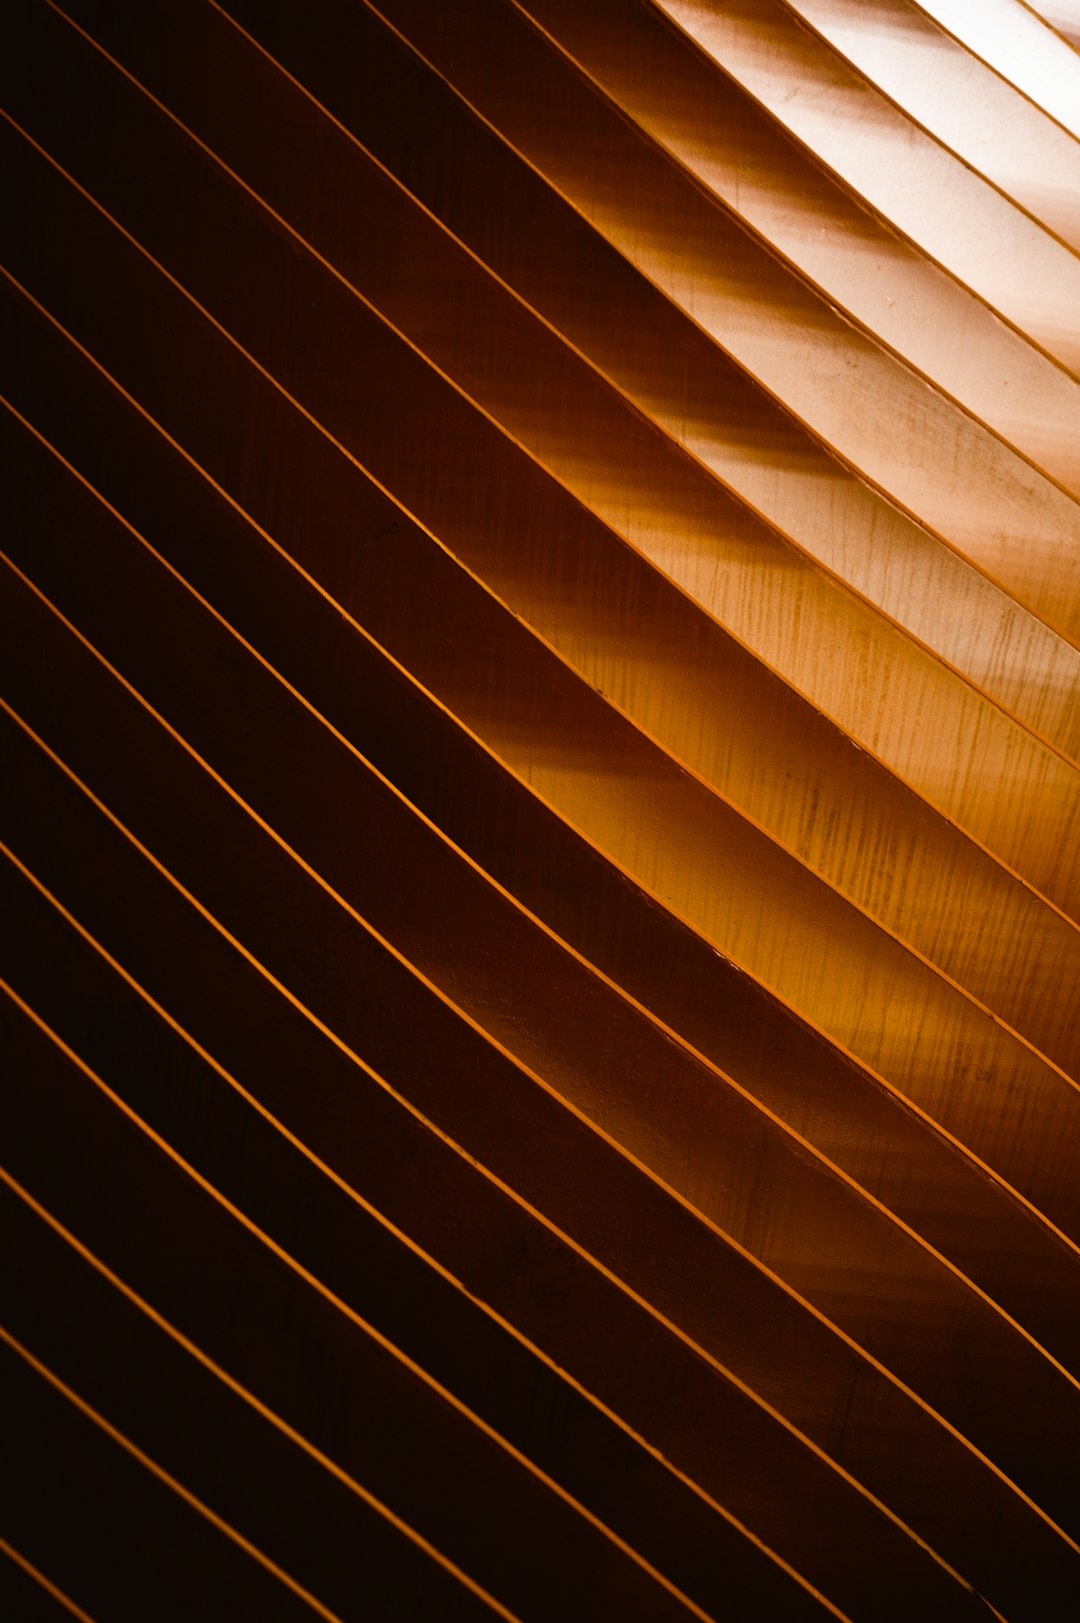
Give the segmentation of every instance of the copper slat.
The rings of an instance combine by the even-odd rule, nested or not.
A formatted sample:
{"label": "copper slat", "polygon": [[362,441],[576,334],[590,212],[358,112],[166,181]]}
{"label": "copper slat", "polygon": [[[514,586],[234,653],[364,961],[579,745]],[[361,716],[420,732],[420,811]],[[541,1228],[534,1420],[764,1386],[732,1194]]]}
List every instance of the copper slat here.
{"label": "copper slat", "polygon": [[[918,129],[830,50],[800,27],[782,0],[657,0],[657,5],[762,107],[859,200],[863,216],[809,173],[808,166],[778,153],[767,213],[739,186],[739,212],[764,232],[764,219],[777,220],[767,237],[879,336],[1076,495],[1079,488],[1076,382],[1030,352],[1033,344],[1075,374],[1080,348],[1066,313],[1080,301],[1080,261]],[[868,208],[1010,324],[1013,335],[991,320],[974,312],[912,255],[882,238],[876,246],[864,212]],[[867,258],[846,255],[845,281],[813,268],[823,260],[814,237],[805,227],[796,235],[788,221],[793,207],[806,213],[830,245],[838,232],[862,241]],[[719,195],[732,196],[723,150],[707,154],[709,176]],[[867,313],[875,276],[880,277],[885,312],[875,318]],[[692,151],[697,173],[705,156],[700,140]],[[537,0],[541,17],[551,0]]]}
{"label": "copper slat", "polygon": [[977,8],[966,5],[963,0],[917,0],[918,7],[1031,99],[1072,134],[1080,138],[1080,66],[1067,45],[1044,26],[1041,19],[1022,5],[1010,5],[1007,0],[985,0]]}
{"label": "copper slat", "polygon": [[[623,1413],[636,1414],[669,1454],[710,1479],[716,1471],[700,1431],[683,1423],[684,1399],[672,1404],[671,1394],[687,1392],[696,1412],[711,1416],[710,1427],[719,1427],[728,1440],[718,1481],[728,1501],[741,1503],[771,1527],[802,1564],[819,1565],[836,1580],[832,1530],[861,1517],[858,1500],[839,1513],[835,1497],[845,1489],[776,1431],[753,1423],[753,1408],[735,1392],[717,1409],[719,1394],[697,1362],[679,1367],[678,1344],[650,1332],[645,1307],[605,1285],[604,1274],[552,1232],[535,1234],[540,1218],[458,1151],[457,1173],[439,1161],[439,1135],[423,1125],[406,1150],[408,1115],[404,1099],[396,1098],[400,1126],[390,1131],[394,1096],[378,1083],[373,1098],[355,1118],[364,1131],[345,1135],[334,1122],[326,1148],[341,1169],[378,1193],[400,1217],[461,1270],[471,1295],[496,1299],[554,1353],[560,1366],[585,1364],[598,1390],[612,1389]],[[865,1566],[847,1562],[840,1583],[876,1587],[880,1553]],[[319,1120],[291,1076],[284,1085],[293,1098],[288,1111]],[[513,1257],[530,1256],[530,1281],[549,1280],[541,1289],[523,1289]],[[264,997],[258,1028],[284,1035]],[[338,1087],[335,1095],[344,1111],[363,1074],[353,1070],[351,1088]],[[757,1468],[763,1456],[771,1460],[766,1494]],[[749,1426],[747,1468],[740,1463],[740,1438]],[[459,1215],[448,1229],[442,1214],[450,1207]],[[286,1026],[284,1055],[297,1047]],[[414,1175],[402,1181],[395,1169],[410,1165]],[[870,1532],[867,1550],[878,1549],[878,1538]],[[94,866],[102,861],[97,843],[93,843]],[[1063,1556],[1047,1545],[1052,1564]],[[797,1512],[783,1510],[789,1494]],[[166,968],[166,985],[175,980],[175,971]]]}
{"label": "copper slat", "polygon": [[[244,586],[240,592],[231,584],[232,572],[222,573],[217,561],[236,555],[239,537],[214,534],[209,515],[184,515],[185,499],[174,487],[167,499],[180,550],[189,571],[194,565],[197,578],[212,578],[214,594],[221,601],[221,591],[225,592],[229,613],[239,616],[241,622],[251,619],[252,604],[265,604],[265,610],[257,616],[257,636],[262,646],[274,650],[276,658],[294,667],[300,661],[305,673],[305,686],[308,696],[319,695],[328,703],[330,714],[341,710],[340,685],[336,680],[327,685],[324,675],[305,658],[302,643],[290,646],[283,634],[290,606],[290,595],[278,593],[264,577],[265,563],[261,569],[257,557],[250,557],[243,572]],[[385,709],[405,720],[402,697],[368,698],[372,667],[362,660],[358,649],[352,658],[343,645],[335,656],[352,664],[356,672],[351,686],[356,694],[356,703],[349,706],[350,718],[346,733],[363,747],[375,746],[385,760],[388,746],[377,730],[373,731],[370,717]],[[420,721],[414,710],[407,721],[407,732],[416,742],[416,753],[421,761],[431,758],[433,764],[441,758],[446,764],[437,768],[434,781],[441,785],[436,809],[443,827],[450,803],[446,791],[449,785],[460,781],[463,789],[468,782],[456,764],[452,772],[445,748],[431,732],[430,726]],[[146,470],[147,494],[154,492],[153,502],[166,501],[165,492],[173,482],[165,466],[154,466],[151,446],[143,444],[137,461]],[[542,868],[553,862],[565,866],[565,852],[541,855],[536,845],[536,835],[535,824],[528,835],[529,855],[515,875],[514,887],[519,893],[533,863]],[[48,381],[49,400],[63,415],[56,418],[70,432],[74,432],[73,402],[69,390],[54,375]],[[95,440],[102,419],[102,402],[98,402],[92,419],[83,422],[77,431],[85,444]],[[334,639],[333,620],[319,630],[311,628],[311,646],[321,648]],[[499,845],[482,832],[484,859],[499,868]],[[944,1232],[951,1237],[938,1244],[951,1256],[960,1261],[952,1247],[960,1241],[963,1232],[947,1225]],[[403,772],[417,782],[416,771],[406,768],[401,754],[390,746],[398,782]],[[925,1205],[921,1205],[917,1226],[923,1234],[935,1232]],[[1032,1260],[1028,1259],[1018,1273],[1027,1287],[1032,1283]],[[718,1057],[730,1048],[734,1033],[730,1029],[726,1041],[711,1049]],[[1019,1280],[1009,1281],[1003,1302],[1014,1300]],[[850,1148],[843,1137],[837,1140],[842,1162],[850,1155]],[[893,1181],[889,1187],[903,1202],[904,1184]],[[422,783],[425,803],[430,805],[433,783]],[[646,1003],[655,993],[655,987],[646,982],[643,988]],[[198,537],[198,545],[205,555],[191,552],[188,541]],[[1012,1254],[994,1246],[991,1254],[999,1263],[1002,1256]],[[296,617],[300,602],[293,593],[291,600],[292,618]],[[605,962],[611,958],[610,947],[601,947],[601,956]],[[611,899],[597,906],[598,915],[611,907]],[[127,484],[126,474],[117,468],[113,475]],[[490,634],[478,629],[477,636],[485,641],[490,641]],[[458,795],[461,806],[468,805],[468,794]],[[755,1087],[760,1089],[765,1080],[756,1073]],[[925,1143],[919,1153],[924,1162],[929,1147]],[[891,1130],[893,1137],[900,1129],[900,1124],[894,1120]],[[473,765],[470,780],[475,784],[478,767]],[[406,591],[402,595],[415,604],[415,595]],[[977,1267],[973,1277],[980,1279],[987,1277]],[[263,582],[253,594],[251,589],[257,578]],[[519,840],[524,835],[524,826],[519,822]],[[283,442],[282,451],[287,461],[287,442]],[[972,1225],[970,1233],[978,1233],[979,1225]],[[473,850],[477,836],[474,828],[472,835]],[[786,1112],[790,1114],[791,1102],[786,1101]],[[1057,1345],[1056,1330],[1050,1344]],[[464,617],[459,609],[457,618],[460,622]],[[969,1249],[964,1249],[963,1257],[970,1255]],[[985,1270],[986,1262],[983,1258],[981,1268]],[[580,887],[582,878],[574,882]]]}
{"label": "copper slat", "polygon": [[[3,738],[14,791],[2,809],[6,965],[33,1015],[8,1034],[41,1083],[5,1110],[18,1169],[76,1232],[23,1215],[10,1303],[37,1352],[215,1503],[346,1617],[350,1493],[363,1480],[514,1615],[794,1615],[1068,1617],[1080,1562],[1073,1461],[1080,1439],[1078,1142],[1080,1054],[1069,1005],[1079,971],[1080,505],[1070,497],[1078,394],[1062,368],[1076,259],[1039,221],[1031,155],[1072,138],[913,5],[941,60],[1020,109],[1019,187],[998,147],[969,165],[944,131],[876,82],[793,0],[467,0],[452,14],[423,0],[163,0],[155,15],[94,0],[12,0],[12,50],[0,65],[0,152],[13,200],[0,239],[5,507],[18,513],[0,577]],[[1013,31],[1012,73],[1051,107],[1075,58],[1029,6],[994,4]],[[202,1466],[196,1370],[259,1395],[250,1450],[222,1410],[220,1495]],[[397,1605],[392,1529],[375,1521],[373,1556]],[[242,1476],[283,1424],[302,1450]],[[46,1472],[61,1437],[39,1404]],[[28,1557],[49,1555],[34,1500]],[[856,115],[877,142],[847,145]],[[125,1492],[106,1470],[102,1511]]]}
{"label": "copper slat", "polygon": [[[619,1016],[588,1010],[586,988],[576,994],[565,973],[512,931],[489,906],[485,911],[476,890],[455,880],[445,865],[429,868],[436,854],[408,836],[400,818],[388,820],[362,801],[355,780],[342,779],[335,791],[328,760],[322,768],[298,735],[279,719],[274,734],[293,762],[336,801],[350,802],[385,863],[415,877],[422,894],[436,894],[457,922],[451,979],[443,962],[425,958],[427,919],[399,875],[394,882],[392,909],[388,910],[364,865],[335,869],[330,851],[316,862],[321,871],[364,909],[367,917],[488,1026],[487,995],[476,990],[496,983],[495,963],[514,966],[504,993],[512,991],[514,1014],[510,1023],[497,1019],[493,1028],[507,1045],[569,1094],[571,1098],[669,1181],[679,1175],[703,1211],[729,1228],[746,1220],[741,1167],[753,1168],[759,1186],[773,1188],[767,1220],[763,1210],[755,1230],[734,1229],[740,1240],[774,1266],[791,1251],[780,1206],[789,1199],[800,1214],[821,1207],[823,1194],[804,1184],[799,1163],[767,1175],[765,1147],[742,1143],[745,1131],[737,1126],[739,1112],[705,1126],[698,1088],[687,1090],[688,1078],[680,1078],[673,1050],[650,1048],[645,1029],[634,1037],[631,1010]],[[108,606],[135,600],[158,627],[170,626],[175,614],[148,575],[126,583],[116,574],[109,541],[98,531],[93,578],[81,577],[78,558],[64,556],[40,534],[28,547],[34,573],[76,604],[79,617],[109,649],[126,645],[123,630],[109,624]],[[602,1026],[627,1036],[623,1054],[614,1044],[603,1057],[573,1043],[573,1035]],[[620,1100],[611,1116],[607,1099],[618,1097],[619,1081],[636,1069],[649,1077],[649,1093],[629,1092],[630,1115]],[[724,1146],[724,1154],[735,1156],[719,1178],[702,1157],[699,1171],[691,1171],[695,1145]],[[845,1219],[820,1216],[820,1229],[844,1234],[850,1246],[861,1228],[854,1208]],[[888,1341],[876,1344],[870,1318],[863,1330],[850,1322],[846,1327],[890,1361]],[[663,1099],[664,1131],[672,1146],[659,1154],[655,1141],[657,1115],[650,1098]],[[94,534],[94,522],[88,516],[80,521],[59,519],[56,533]],[[274,804],[275,792],[264,776],[263,786],[246,791],[265,810]],[[178,625],[173,635],[192,650],[201,646],[197,629]],[[830,1301],[813,1274],[802,1289],[829,1311]],[[121,657],[121,665],[141,682],[138,644],[127,637],[135,664]],[[921,1267],[916,1261],[898,1270],[904,1277],[909,1311],[914,1277]],[[310,838],[294,820],[292,842],[311,853]],[[205,644],[200,664],[210,667],[202,680],[213,680],[211,644]],[[800,1276],[790,1255],[786,1265],[792,1282],[799,1286]],[[567,1026],[565,1011],[577,1007],[581,1015]],[[93,599],[100,594],[107,613],[104,621]],[[724,1204],[718,1207],[713,1190],[724,1189]],[[252,709],[270,714],[266,698]],[[853,1255],[846,1264],[849,1272],[858,1268]],[[646,1126],[646,1138],[639,1139],[639,1121]],[[280,830],[289,827],[268,811]],[[150,666],[150,683],[161,680]],[[229,747],[220,737],[214,748]],[[597,1062],[610,1068],[603,1077]],[[885,1301],[872,1305],[875,1316]],[[476,925],[469,922],[480,906]],[[713,1110],[721,1097],[713,1093]],[[195,693],[190,675],[185,684]]]}
{"label": "copper slat", "polygon": [[[820,1402],[834,1376],[828,1373],[830,1364],[840,1371],[851,1354],[843,1350],[844,1344],[823,1336],[824,1327],[802,1315],[797,1339],[801,1348],[799,1381],[793,1389],[789,1373],[776,1385],[769,1369],[770,1358],[765,1349],[791,1346],[790,1335],[774,1334],[774,1320],[779,1312],[778,1330],[791,1311],[783,1297],[772,1296],[772,1309],[764,1313],[765,1297],[756,1306],[719,1324],[707,1310],[703,1315],[691,1292],[683,1292],[678,1277],[698,1268],[697,1247],[683,1223],[679,1246],[664,1257],[661,1245],[663,1225],[659,1210],[652,1211],[641,1234],[649,1234],[649,1254],[634,1256],[636,1232],[618,1218],[617,1187],[609,1178],[616,1168],[609,1163],[604,1201],[596,1202],[597,1185],[594,1178],[583,1178],[579,1184],[571,1175],[575,1157],[571,1141],[564,1143],[560,1156],[566,1182],[546,1188],[544,1200],[571,1215],[573,1225],[580,1228],[583,1221],[595,1229],[599,1220],[603,1233],[603,1244],[609,1253],[614,1245],[620,1269],[641,1277],[643,1264],[646,1278],[640,1281],[653,1302],[673,1307],[692,1332],[712,1343],[720,1333],[727,1339],[727,1352],[753,1371],[754,1384],[760,1391],[782,1393],[785,1405],[797,1401],[802,1423],[820,1430],[830,1410]],[[515,1167],[512,1175],[519,1186],[535,1177],[527,1168],[534,1153],[533,1132],[522,1135],[515,1134],[510,1147]],[[320,972],[317,959],[311,957],[301,957],[290,971],[290,978],[296,985],[298,968],[304,978],[314,975],[318,1003],[324,1004],[333,987]],[[841,1454],[854,1444],[860,1430],[855,1414],[851,1387],[846,1389],[843,1403],[847,1418],[838,1436],[832,1433]],[[907,1463],[894,1454],[880,1464],[886,1466],[890,1498],[900,1495],[906,1502],[910,1492],[904,1480]],[[878,1427],[888,1388],[881,1389],[880,1380],[868,1379],[872,1371],[864,1366],[859,1391],[865,1390],[875,1416],[874,1429]],[[922,1436],[924,1450],[940,1432],[928,1431],[920,1409],[912,1410],[910,1399],[904,1399],[906,1436]],[[482,1128],[487,1147],[475,1146],[487,1161],[496,1147],[491,1135],[500,1131],[498,1117],[470,1117],[473,1136]],[[85,745],[79,742],[79,727],[72,729],[62,712],[50,715],[50,729],[66,735],[64,749],[86,754]],[[400,1029],[394,1039],[400,1054],[403,1031],[408,1029],[419,1046],[418,1053],[426,1052],[430,1039],[413,1009],[407,1028]],[[942,1450],[940,1439],[933,1445],[936,1458],[933,1479],[942,1484],[957,1461],[948,1466],[950,1446]],[[952,1493],[946,1496],[948,1506],[964,1505],[966,1516],[979,1497],[970,1484],[963,1494]],[[87,763],[95,776],[108,769],[101,746],[108,735],[101,735]],[[346,1003],[334,1019],[338,1029],[348,1034],[348,1026],[357,1022],[358,1010]],[[952,1541],[958,1536],[951,1513],[939,1507],[943,1520],[935,1519],[934,1526],[943,1529],[941,1536]],[[300,945],[297,915],[289,942],[275,940],[273,956]],[[158,828],[158,838],[166,834],[166,845],[174,845],[182,826],[169,824],[168,818]],[[334,931],[328,929],[329,919],[324,919],[319,936],[325,952],[331,949]],[[654,1203],[647,1198],[647,1190],[639,1185],[635,1199],[639,1214]],[[365,1046],[371,1046],[373,1035],[370,1012],[362,1016]],[[138,815],[144,820],[148,812],[160,820],[164,808],[145,802]],[[203,867],[201,889],[212,876],[205,866],[207,854],[204,847],[197,859]],[[918,1465],[919,1500],[925,1491],[926,1463]],[[153,752],[147,739],[140,745],[140,755],[149,765]],[[242,871],[234,862],[229,868],[229,885],[234,887]],[[715,1254],[707,1271],[715,1286],[718,1279]],[[88,671],[78,687],[90,696],[95,684],[87,682]],[[450,1094],[442,1092],[443,1108],[458,1108]],[[203,844],[200,840],[193,849],[188,838],[189,854],[185,859],[187,864]],[[878,1464],[871,1460],[869,1467],[859,1466],[873,1478]],[[244,929],[249,938],[256,920],[249,916]],[[271,892],[279,898],[283,893],[280,878]],[[526,1100],[518,1099],[517,1122],[522,1123],[521,1111]],[[132,785],[122,785],[122,781],[117,784],[129,799]],[[424,1073],[422,1068],[410,1084],[414,1090]],[[743,1271],[744,1286],[750,1286],[754,1276]],[[53,668],[58,670],[59,648],[53,654]],[[196,820],[201,827],[207,826],[205,816]],[[755,1286],[751,1293],[761,1297],[761,1290]],[[15,672],[9,671],[9,689]],[[893,1403],[900,1398],[900,1392],[894,1392]],[[910,1457],[910,1467],[915,1468],[915,1457]],[[496,1153],[505,1161],[505,1150]]]}
{"label": "copper slat", "polygon": [[921,125],[1075,250],[1080,250],[1080,148],[1069,134],[935,24],[909,0],[786,0],[789,6]]}
{"label": "copper slat", "polygon": [[[913,902],[918,896],[918,886],[911,886],[905,894],[908,906],[900,912],[887,912],[887,922],[914,941],[988,1001],[1005,1000],[1005,1010],[1022,1010],[1038,1024],[1038,1011],[1041,1007],[1059,1027],[1064,1018],[1064,1049],[1061,1031],[1054,1035],[1048,1026],[1025,1030],[1049,1046],[1069,1069],[1075,1067],[1075,1055],[1069,1045],[1073,1027],[1057,996],[1057,974],[1068,967],[1077,948],[1077,937],[1019,889],[1002,888],[999,877],[996,893],[1010,920],[1013,946],[1008,977],[994,974],[994,959],[978,963],[972,954],[984,945],[976,932],[967,929],[965,911],[956,912],[946,900],[929,915],[914,913]],[[801,809],[791,793],[791,773],[784,774],[783,797],[774,792],[764,799],[754,784],[763,772],[757,760],[743,768],[731,768],[731,735],[725,734],[722,742],[707,742],[700,737],[703,692],[708,681],[731,688],[732,672],[712,678],[702,657],[698,657],[699,686],[678,712],[668,703],[658,723],[655,712],[638,700],[637,713],[682,753],[682,757],[730,794],[753,815],[764,820],[832,878],[836,878],[864,905],[875,906],[866,890],[867,867],[851,872],[851,845],[823,853],[798,835]],[[1023,953],[1027,961],[1057,966],[1041,998],[1029,979],[1017,980],[1017,953]],[[946,867],[966,892],[965,908],[977,911],[986,905],[986,895],[971,891],[971,863],[969,859],[962,879],[955,866],[966,858],[954,849]],[[817,804],[828,789],[809,763],[826,745],[819,739],[798,776],[814,777],[814,799]],[[843,814],[842,807],[862,807],[862,795],[836,794],[836,811],[830,811],[830,821]],[[767,723],[774,736],[784,726],[774,705]],[[927,827],[935,834],[935,824],[923,818],[918,840],[926,848]],[[693,717],[693,729],[689,736],[679,733],[680,716]],[[804,733],[813,720],[804,715],[793,729],[793,735]],[[1025,937],[1032,945],[1019,948]],[[914,853],[908,862],[923,860]],[[634,617],[642,623],[642,609]],[[842,865],[848,856],[848,874]],[[874,867],[875,882],[881,871]],[[895,906],[895,895],[886,899]],[[419,650],[412,657],[424,657]],[[430,259],[430,250],[422,258]]]}
{"label": "copper slat", "polygon": [[[469,26],[445,30],[438,15],[414,0],[388,0],[383,9],[590,219],[669,295],[848,461],[1074,640],[1080,632],[1075,547],[1066,537],[1079,534],[1077,504],[1026,468],[1016,473],[1003,446],[837,316],[750,240],[580,84],[521,20],[482,0],[471,0]],[[230,0],[230,9],[258,28],[240,0]],[[603,184],[603,174],[621,176],[619,185]]]}

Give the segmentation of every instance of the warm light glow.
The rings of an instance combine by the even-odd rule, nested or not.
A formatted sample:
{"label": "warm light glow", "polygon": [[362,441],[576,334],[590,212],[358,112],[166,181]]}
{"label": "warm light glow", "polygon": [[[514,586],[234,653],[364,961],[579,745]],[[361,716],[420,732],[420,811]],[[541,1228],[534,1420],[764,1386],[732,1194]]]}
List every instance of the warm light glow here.
{"label": "warm light glow", "polygon": [[384,1623],[721,1623],[1074,1623],[1080,1560],[1080,141],[1055,119],[1080,108],[1067,5],[881,0],[159,0],[7,0],[0,78],[3,553],[0,557],[0,950],[1,1426],[12,1499],[0,1540],[0,1619],[57,1610],[96,1623]]}
{"label": "warm light glow", "polygon": [[1040,18],[1017,0],[919,0],[920,8],[944,26],[977,55],[1076,136],[1080,136],[1080,59],[1064,40],[1054,37]]}

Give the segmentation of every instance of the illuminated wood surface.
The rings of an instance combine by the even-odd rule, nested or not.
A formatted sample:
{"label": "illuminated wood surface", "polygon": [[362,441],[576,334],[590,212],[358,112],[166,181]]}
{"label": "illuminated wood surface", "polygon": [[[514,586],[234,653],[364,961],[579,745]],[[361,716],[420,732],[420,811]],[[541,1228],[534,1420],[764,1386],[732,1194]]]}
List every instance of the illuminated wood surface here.
{"label": "illuminated wood surface", "polygon": [[0,1534],[0,1593],[30,1616],[336,1618],[1050,1620],[1076,1616],[1080,1546],[1080,143],[1063,110],[1075,65],[1069,6],[998,0],[969,31],[945,0],[378,0],[8,0],[10,47],[0,58],[4,510],[0,605],[2,987],[5,1424],[18,1500]]}

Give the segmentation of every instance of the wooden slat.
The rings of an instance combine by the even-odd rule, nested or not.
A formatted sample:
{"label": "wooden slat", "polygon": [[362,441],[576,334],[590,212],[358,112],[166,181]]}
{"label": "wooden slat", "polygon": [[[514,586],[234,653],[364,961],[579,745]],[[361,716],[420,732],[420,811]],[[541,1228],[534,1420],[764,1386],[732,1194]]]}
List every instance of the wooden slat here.
{"label": "wooden slat", "polygon": [[[1071,1619],[1080,1580],[1080,1204],[1079,533],[1073,226],[1080,146],[1064,127],[1068,16],[1006,0],[965,21],[943,0],[765,0],[362,0],[10,0],[10,49],[0,57],[0,152],[12,205],[0,218],[0,495],[10,515],[0,568],[0,800],[7,1350],[24,1493],[4,1570],[27,1608],[94,1617],[200,1615],[656,1617]],[[1005,136],[953,103],[983,87]],[[139,1559],[115,1559],[117,1525],[144,1528]],[[915,45],[942,76],[913,82]]]}

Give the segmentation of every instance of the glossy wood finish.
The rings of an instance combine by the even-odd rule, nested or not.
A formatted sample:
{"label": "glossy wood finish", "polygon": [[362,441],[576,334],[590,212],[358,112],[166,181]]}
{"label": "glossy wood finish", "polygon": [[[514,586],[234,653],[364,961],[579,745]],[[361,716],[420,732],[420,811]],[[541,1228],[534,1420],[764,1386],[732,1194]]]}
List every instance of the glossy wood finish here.
{"label": "glossy wood finish", "polygon": [[[1080,1224],[1077,451],[1067,234],[988,158],[977,176],[955,136],[903,102],[904,54],[874,53],[839,5],[472,0],[453,12],[420,0],[165,0],[158,6],[11,0],[17,46],[0,64],[0,150],[15,205],[0,221],[3,505],[15,515],[0,574],[0,733],[13,791],[0,810],[5,1037],[17,1086],[3,1094],[9,1364],[29,1492],[13,1542],[22,1589],[104,1618],[149,1607],[155,1561],[178,1560],[226,1616],[857,1619],[1070,1617],[1080,1573]],[[147,1562],[127,1570],[82,1540],[54,1558],[45,1501],[61,1456],[77,1461],[64,1503],[144,1518]],[[1024,171],[1070,138],[1027,106]],[[936,30],[957,83],[989,71]]]}
{"label": "glossy wood finish", "polygon": [[1080,249],[1080,175],[1077,142],[1041,109],[939,27],[911,0],[789,0],[791,9],[914,120],[1072,248]]}

